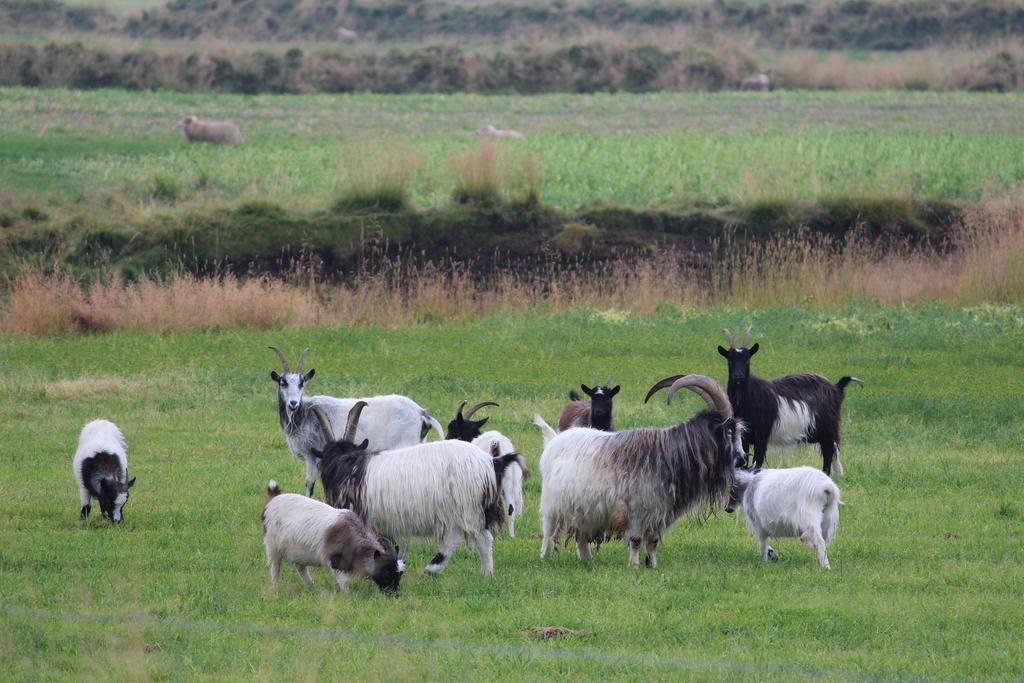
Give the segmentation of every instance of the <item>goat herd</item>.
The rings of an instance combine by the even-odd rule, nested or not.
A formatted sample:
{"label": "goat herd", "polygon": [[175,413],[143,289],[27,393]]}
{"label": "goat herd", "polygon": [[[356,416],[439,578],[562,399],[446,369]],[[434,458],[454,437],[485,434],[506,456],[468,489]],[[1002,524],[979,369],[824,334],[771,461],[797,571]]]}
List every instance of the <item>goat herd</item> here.
{"label": "goat herd", "polygon": [[[726,329],[729,348],[717,347],[729,363],[728,393],[711,377],[697,374],[674,375],[654,383],[644,401],[666,388],[668,403],[681,388],[695,392],[709,408],[672,427],[614,431],[611,402],[620,389],[609,384],[581,387],[589,401],[572,392],[555,431],[538,414],[534,421],[542,433],[541,478],[542,559],[563,540],[574,539],[580,560],[591,559],[591,546],[615,537],[628,539],[630,568],[639,568],[641,546],[645,547],[645,565],[653,568],[662,534],[687,511],[743,508],[764,560],[776,557],[768,538],[798,537],[816,552],[820,565],[829,568],[826,549],[837,531],[840,491],[829,475],[833,465],[839,475],[840,411],[846,385],[861,380],[847,375],[834,384],[821,375],[806,373],[766,381],[750,374],[750,362],[759,345],[749,346],[750,327],[739,347]],[[273,346],[284,371],[269,373],[278,386],[278,418],[291,452],[306,465],[306,495],[283,493],[272,479],[268,486],[269,499],[262,514],[266,555],[275,586],[282,559],[295,565],[302,580],[311,586],[308,566],[329,566],[343,591],[350,574],[371,578],[383,590],[398,589],[410,536],[434,537],[438,550],[425,569],[432,574],[442,571],[463,539],[477,547],[483,575],[493,574],[492,531],[504,524],[515,537],[515,520],[523,510],[522,483],[530,473],[509,439],[497,431],[483,431],[487,418],[473,420],[478,410],[497,403],[461,404],[447,429],[410,398],[393,394],[362,399],[304,395],[315,370],[302,371],[307,349],[292,370],[284,353]],[[89,516],[91,499],[98,499],[104,517],[119,522],[135,479],[129,479],[124,435],[111,421],[95,420],[82,430],[73,466],[81,497],[81,518]],[[804,442],[819,444],[824,468],[762,469],[768,444],[786,445]],[[312,497],[318,475],[325,491],[323,504]],[[443,440],[425,442],[433,429]],[[748,466],[747,447],[753,445],[753,463]]]}

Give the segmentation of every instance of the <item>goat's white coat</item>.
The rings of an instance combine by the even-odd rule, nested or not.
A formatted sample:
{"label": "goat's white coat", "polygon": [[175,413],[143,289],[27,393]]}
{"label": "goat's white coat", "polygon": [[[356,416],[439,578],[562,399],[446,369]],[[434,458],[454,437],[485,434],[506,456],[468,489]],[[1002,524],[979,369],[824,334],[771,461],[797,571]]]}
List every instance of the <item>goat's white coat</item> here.
{"label": "goat's white coat", "polygon": [[806,441],[809,433],[814,429],[813,413],[805,401],[792,400],[779,396],[778,401],[778,413],[769,438],[769,443],[782,446],[798,444]]}
{"label": "goat's white coat", "polygon": [[[103,419],[88,422],[82,429],[73,462],[74,475],[80,491],[80,498],[83,507],[90,504],[91,496],[83,478],[82,465],[85,460],[101,452],[107,452],[116,456],[121,466],[122,483],[126,483],[128,467],[126,442],[123,433],[113,422]],[[119,520],[122,507],[127,499],[127,495],[120,493],[115,500],[115,515]]]}
{"label": "goat's white coat", "polygon": [[549,443],[558,433],[538,414],[535,414],[533,424],[540,428],[542,434],[544,447],[546,448]]}
{"label": "goat's white coat", "polygon": [[[523,513],[523,486],[524,472],[519,463],[515,462],[508,465],[503,474],[501,486],[501,492],[503,504],[506,508],[509,537],[515,538],[515,519]],[[483,451],[492,455],[504,455],[516,452],[515,447],[509,439],[497,430],[490,430],[475,438],[471,443]],[[511,504],[512,513],[508,513],[508,508]]]}
{"label": "goat's white coat", "polygon": [[799,538],[817,553],[819,564],[826,568],[831,568],[825,551],[835,536],[838,523],[838,506],[841,502],[839,488],[829,476],[814,467],[802,466],[788,469],[763,469],[755,473],[737,471],[737,482],[744,488],[741,502],[747,522],[758,543],[763,559],[768,560],[775,552],[768,543],[769,538]]}
{"label": "goat's white coat", "polygon": [[362,502],[367,523],[380,534],[394,538],[417,536],[433,537],[444,557],[440,563],[428,565],[427,572],[434,573],[441,571],[460,543],[464,535],[475,540],[481,561],[481,571],[485,576],[493,573],[493,536],[486,528],[484,507],[499,496],[491,455],[470,443],[454,440],[445,440],[377,453],[370,457],[366,467]]}

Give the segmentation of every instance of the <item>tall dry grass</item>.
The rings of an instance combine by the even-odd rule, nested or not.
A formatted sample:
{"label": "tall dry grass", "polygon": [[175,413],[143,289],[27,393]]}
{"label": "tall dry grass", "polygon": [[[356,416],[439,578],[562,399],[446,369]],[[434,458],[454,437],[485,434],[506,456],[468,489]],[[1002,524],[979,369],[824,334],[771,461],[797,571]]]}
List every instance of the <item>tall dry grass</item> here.
{"label": "tall dry grass", "polygon": [[516,153],[507,146],[501,146],[492,140],[484,139],[465,152],[454,154],[448,163],[455,180],[453,199],[458,203],[494,204],[509,201],[535,203],[539,200],[542,182],[542,168],[539,162],[526,152]]}
{"label": "tall dry grass", "polygon": [[710,266],[691,255],[667,251],[653,256],[635,255],[596,265],[551,263],[546,268],[499,269],[488,277],[477,277],[462,263],[411,265],[393,260],[344,284],[330,284],[309,271],[291,280],[223,277],[201,279],[187,274],[127,283],[116,277],[84,287],[68,274],[28,271],[8,284],[0,331],[7,334],[44,335],[119,329],[170,332],[201,328],[301,328],[322,325],[371,325],[389,327],[426,322],[457,321],[495,310],[526,310],[542,305],[551,310],[587,307],[649,314],[668,302],[697,307],[724,305],[752,308],[771,306],[827,307],[866,299],[892,305],[938,300],[955,305],[994,303],[1024,304],[1024,204],[1007,202],[969,211],[948,244],[930,248],[882,247],[855,233],[840,244],[804,233],[756,245],[718,244],[719,258]]}

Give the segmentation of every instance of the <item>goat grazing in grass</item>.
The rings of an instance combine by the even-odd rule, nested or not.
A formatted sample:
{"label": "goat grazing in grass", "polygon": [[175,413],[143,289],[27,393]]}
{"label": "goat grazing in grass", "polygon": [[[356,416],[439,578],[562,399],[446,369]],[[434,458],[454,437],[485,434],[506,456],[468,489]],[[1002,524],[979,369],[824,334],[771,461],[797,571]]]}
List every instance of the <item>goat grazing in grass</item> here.
{"label": "goat grazing in grass", "polygon": [[512,453],[495,458],[469,443],[456,440],[447,440],[391,450],[370,450],[366,439],[355,443],[360,414],[368,404],[359,400],[350,412],[343,437],[336,441],[326,414],[318,405],[312,408],[328,440],[324,448],[313,453],[318,458],[327,504],[351,508],[379,533],[396,539],[418,535],[433,536],[438,544],[438,551],[425,570],[432,575],[442,571],[464,536],[474,538],[481,560],[481,572],[486,576],[493,574],[493,538],[491,529],[501,524],[505,518],[500,492],[505,471],[514,462],[524,467],[520,455]]}
{"label": "goat grazing in grass", "polygon": [[91,511],[91,500],[95,498],[99,501],[103,517],[119,523],[123,520],[123,509],[129,497],[129,489],[134,486],[136,478],[127,479],[128,466],[126,441],[121,431],[114,423],[107,420],[94,420],[85,425],[80,434],[78,447],[73,460],[73,472],[79,488],[82,506],[80,512],[81,519],[86,519]]}
{"label": "goat grazing in grass", "polygon": [[803,443],[819,443],[825,474],[830,474],[834,462],[837,475],[844,474],[839,457],[841,413],[845,387],[852,382],[863,385],[862,380],[852,376],[844,376],[835,384],[819,374],[809,373],[789,375],[770,380],[759,379],[750,372],[750,360],[760,347],[757,343],[748,348],[751,328],[747,328],[741,347],[737,348],[730,330],[724,330],[730,349],[718,345],[718,352],[728,360],[728,396],[736,416],[747,424],[748,431],[744,438],[745,451],[749,443],[753,443],[755,470],[763,467],[769,443],[782,446]]}
{"label": "goat grazing in grass", "polygon": [[[480,431],[489,418],[476,421],[470,419],[478,409],[488,406],[499,406],[494,402],[480,402],[471,407],[464,416],[462,411],[467,401],[463,400],[457,411],[456,417],[448,424],[447,439],[455,439],[469,442],[488,453],[494,458],[517,452],[511,441],[498,430]],[[507,511],[507,526],[510,537],[515,538],[515,518],[522,514],[523,504],[522,483],[530,476],[524,460],[520,459],[510,465],[503,476],[501,491],[502,505]]]}
{"label": "goat grazing in grass", "polygon": [[819,564],[826,569],[830,568],[826,550],[835,536],[839,518],[840,490],[828,475],[812,467],[804,466],[786,469],[763,469],[753,473],[745,470],[737,470],[729,509],[743,507],[748,525],[756,538],[763,560],[777,559],[776,551],[767,543],[769,538],[800,538],[807,546],[816,551]]}
{"label": "goat grazing in grass", "polygon": [[268,501],[262,513],[265,550],[273,584],[276,588],[282,559],[294,564],[300,577],[307,587],[314,585],[308,571],[308,566],[322,566],[330,568],[341,591],[346,591],[349,574],[355,574],[372,579],[382,591],[394,591],[398,589],[404,566],[397,558],[393,544],[386,539],[377,538],[358,515],[351,510],[335,508],[307,497],[295,494],[282,494],[276,482],[271,480],[268,485]]}
{"label": "goat grazing in grass", "polygon": [[431,427],[443,437],[442,425],[419,405],[405,396],[389,395],[366,398],[336,398],[328,396],[304,396],[305,385],[315,376],[314,368],[303,374],[303,365],[308,349],[303,351],[293,373],[283,352],[275,347],[268,347],[277,354],[282,364],[283,374],[271,370],[270,376],[278,386],[278,408],[279,420],[290,450],[306,467],[306,493],[312,498],[317,476],[317,465],[312,451],[325,447],[324,435],[311,411],[314,406],[320,406],[334,423],[341,424],[358,400],[368,403],[357,437],[368,439],[374,449],[384,449],[415,445],[424,441]]}
{"label": "goat grazing in grass", "polygon": [[543,537],[540,557],[545,558],[562,537],[575,538],[580,559],[591,560],[590,543],[601,543],[609,537],[626,537],[629,542],[629,568],[638,568],[641,544],[646,544],[646,565],[656,567],[656,549],[665,531],[683,514],[705,505],[711,510],[728,501],[735,464],[744,462],[741,445],[742,424],[734,420],[726,394],[713,379],[700,375],[684,375],[670,384],[669,401],[678,388],[689,388],[702,397],[711,408],[676,426],[662,429],[642,428],[613,433],[587,428],[570,429],[554,436],[546,445],[539,463],[542,478],[541,509]]}
{"label": "goat grazing in grass", "polygon": [[570,403],[563,409],[558,422],[558,430],[562,431],[575,427],[588,427],[610,432],[615,430],[612,414],[612,405],[614,396],[619,392],[621,386],[610,387],[611,377],[609,376],[603,386],[597,384],[596,377],[593,388],[581,384],[581,389],[590,399],[584,401],[573,389],[569,393]]}

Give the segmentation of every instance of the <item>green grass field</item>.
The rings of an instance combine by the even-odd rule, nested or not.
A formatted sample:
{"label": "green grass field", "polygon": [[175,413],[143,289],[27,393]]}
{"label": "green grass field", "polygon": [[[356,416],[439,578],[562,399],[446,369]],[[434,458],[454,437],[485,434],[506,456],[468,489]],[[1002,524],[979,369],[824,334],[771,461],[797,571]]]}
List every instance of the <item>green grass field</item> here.
{"label": "green grass field", "polygon": [[[273,333],[218,331],[177,335],[126,333],[78,337],[0,338],[0,424],[0,669],[7,680],[88,678],[177,680],[502,678],[745,679],[1014,679],[1024,671],[1020,590],[1024,577],[1022,470],[1024,368],[1016,351],[1024,340],[1024,309],[985,306],[973,309],[853,307],[830,312],[778,309],[761,312],[667,309],[650,319],[611,312],[495,315],[457,326],[421,326],[394,330],[335,328]],[[827,573],[795,539],[778,542],[781,562],[763,565],[743,521],[722,512],[703,523],[685,517],[666,538],[657,570],[628,571],[624,543],[610,543],[586,566],[568,548],[543,564],[538,558],[539,435],[529,422],[536,409],[553,421],[570,387],[610,371],[623,386],[615,411],[620,427],[669,424],[692,415],[702,404],[692,395],[674,406],[641,404],[646,388],[665,375],[690,371],[724,377],[724,362],[715,351],[721,326],[738,327],[750,321],[762,348],[754,367],[764,377],[811,368],[834,378],[855,372],[867,385],[849,390],[845,407],[841,523]],[[517,539],[497,538],[494,577],[486,580],[463,549],[438,578],[421,574],[434,549],[424,539],[414,542],[400,596],[384,598],[370,582],[354,582],[346,596],[332,592],[326,571],[314,570],[317,589],[307,593],[291,570],[272,591],[261,545],[259,515],[269,477],[298,492],[304,478],[277,425],[270,345],[313,349],[307,365],[318,370],[310,391],[337,394],[406,392],[446,421],[460,399],[499,401],[490,424],[511,436],[533,468]],[[127,435],[132,475],[138,477],[123,524],[114,529],[97,516],[80,523],[71,461],[81,425],[100,416],[115,420]],[[815,450],[769,451],[769,465],[821,464]],[[541,643],[527,633],[534,626],[566,626],[578,634]]]}
{"label": "green grass field", "polygon": [[[475,129],[486,123],[522,130],[529,139],[500,145],[515,167],[523,154],[537,159],[543,171],[541,199],[550,205],[570,209],[595,201],[642,207],[744,202],[764,198],[814,199],[825,196],[880,195],[973,200],[1014,191],[1024,178],[1024,137],[1020,136],[1022,96],[951,93],[747,93],[511,97],[447,96],[238,96],[137,92],[0,89],[0,186],[4,194],[27,201],[103,206],[125,200],[144,209],[232,204],[242,199],[267,199],[295,209],[324,209],[344,189],[351,169],[396,160],[416,166],[409,182],[412,198],[421,206],[447,205],[455,182],[451,159],[476,145]],[[188,146],[174,124],[187,113],[236,120],[248,141],[239,148]]]}

